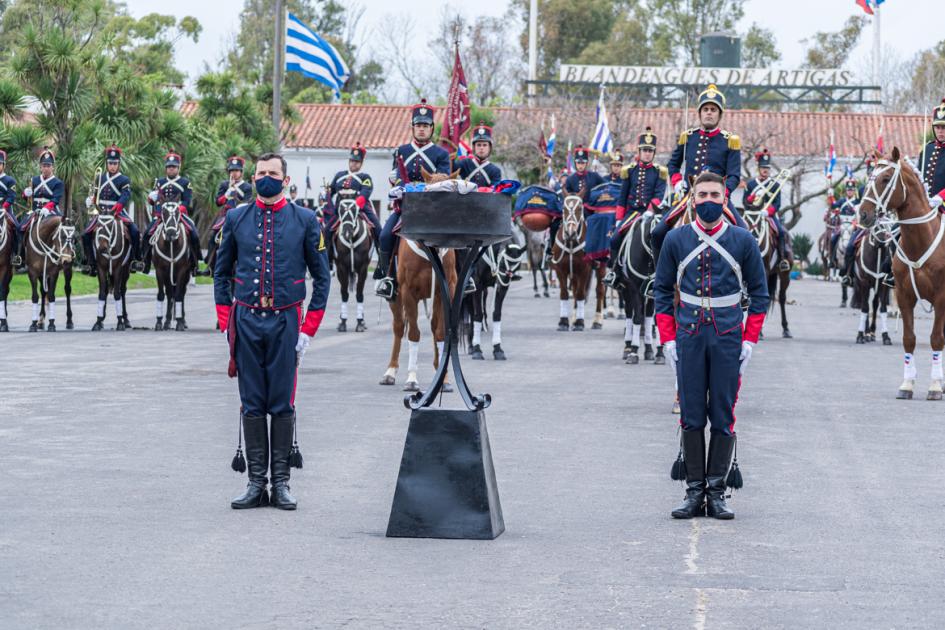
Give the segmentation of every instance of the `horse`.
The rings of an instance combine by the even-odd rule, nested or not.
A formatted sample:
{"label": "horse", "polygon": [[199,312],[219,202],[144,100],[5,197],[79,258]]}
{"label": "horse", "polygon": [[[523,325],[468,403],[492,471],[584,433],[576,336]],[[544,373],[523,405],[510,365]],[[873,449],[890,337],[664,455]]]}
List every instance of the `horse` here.
{"label": "horse", "polygon": [[912,399],[917,373],[914,358],[916,339],[913,310],[922,299],[929,301],[934,315],[930,339],[932,358],[930,383],[927,395],[927,400],[943,400],[943,381],[942,352],[945,347],[945,283],[941,282],[945,274],[945,220],[937,209],[931,208],[920,174],[914,165],[901,155],[898,147],[894,147],[889,159],[883,158],[878,160],[859,208],[862,226],[871,227],[876,220],[889,218],[900,227],[900,238],[892,242],[897,252],[891,268],[895,278],[895,293],[903,323],[904,377],[897,393],[897,399]]}
{"label": "horse", "polygon": [[333,236],[335,254],[334,258],[338,281],[341,289],[341,320],[337,328],[339,332],[347,332],[348,301],[351,285],[355,285],[357,308],[357,317],[356,332],[364,332],[367,328],[364,321],[364,286],[367,279],[373,239],[369,223],[360,213],[354,199],[342,198],[338,203],[337,228]]}
{"label": "horse", "polygon": [[[526,236],[526,247],[528,264],[533,278],[533,289],[535,298],[550,297],[548,279],[544,265],[544,254],[549,233],[547,227],[540,231],[529,229],[520,219],[516,219]],[[542,291],[539,292],[538,278],[539,273],[542,281]]]}
{"label": "horse", "polygon": [[[850,215],[841,215],[840,234],[833,255],[833,259],[835,263],[835,277],[839,277],[840,270],[845,269],[845,252],[853,233],[853,223],[854,217]],[[846,308],[848,301],[848,291],[846,283],[841,283],[841,288],[842,298],[840,308]]]}
{"label": "horse", "polygon": [[876,221],[857,245],[853,271],[854,277],[853,297],[850,306],[859,305],[861,312],[856,341],[857,345],[876,340],[877,311],[879,311],[880,323],[883,345],[892,345],[888,330],[887,315],[890,293],[888,285],[884,282],[885,276],[883,269],[890,254],[889,246],[894,237],[887,221]]}
{"label": "horse", "polygon": [[124,299],[127,289],[127,283],[130,271],[131,242],[129,230],[122,220],[113,214],[98,214],[93,236],[98,282],[98,300],[97,319],[91,331],[102,331],[109,289],[113,292],[117,322],[116,331],[123,331],[130,327],[127,315],[127,307]]}
{"label": "horse", "polygon": [[[191,243],[181,216],[180,203],[175,199],[161,200],[160,207],[161,219],[150,238],[153,253],[152,257],[158,286],[158,291],[155,307],[156,321],[154,331],[170,330],[172,314],[176,320],[175,331],[185,331],[187,328],[184,305],[187,286],[193,272],[189,248]],[[165,296],[167,298],[165,311]]]}
{"label": "horse", "polygon": [[633,220],[620,246],[614,267],[620,279],[619,293],[624,305],[625,313],[625,327],[623,359],[627,364],[639,364],[640,331],[643,326],[644,350],[644,359],[658,365],[666,363],[662,345],[658,345],[655,356],[653,350],[653,333],[655,304],[650,293],[655,270],[654,252],[650,244],[650,235],[654,226],[662,220],[662,214],[655,214],[648,217],[644,215]]}
{"label": "horse", "polygon": [[564,199],[562,221],[552,249],[552,265],[558,277],[560,286],[560,313],[558,331],[568,331],[571,312],[571,300],[574,300],[575,318],[570,330],[584,331],[585,304],[591,278],[592,266],[583,256],[586,245],[586,225],[582,198],[576,195],[569,195]]}
{"label": "horse", "polygon": [[[782,333],[782,338],[792,338],[786,315],[786,295],[790,280],[790,270],[779,270],[782,259],[777,243],[777,237],[776,228],[768,216],[766,209],[762,208],[756,210],[745,208],[742,214],[750,231],[757,241],[766,273],[769,295],[774,297],[776,290],[780,306]],[[787,259],[789,266],[793,267],[793,258],[789,255]],[[774,308],[774,299],[770,301],[769,310]]]}
{"label": "horse", "polygon": [[14,253],[14,231],[18,229],[17,225],[4,211],[0,216],[0,332],[10,332],[7,320],[7,301],[13,274],[12,257]]}
{"label": "horse", "polygon": [[36,214],[30,222],[26,237],[26,263],[31,287],[32,319],[29,332],[37,332],[43,330],[45,320],[48,314],[48,323],[44,328],[49,332],[56,332],[56,289],[60,272],[63,274],[67,311],[67,329],[74,329],[71,305],[71,294],[72,266],[75,256],[75,227],[69,219],[64,219],[56,213],[42,218]]}
{"label": "horse", "polygon": [[526,248],[511,241],[506,241],[489,247],[475,265],[473,273],[476,289],[474,293],[468,296],[464,308],[464,317],[471,315],[472,323],[468,339],[471,358],[478,361],[484,359],[480,344],[481,333],[484,328],[484,315],[486,310],[489,288],[496,287],[491,324],[493,352],[494,360],[506,360],[507,356],[501,346],[501,332],[502,306],[512,280],[527,254]]}

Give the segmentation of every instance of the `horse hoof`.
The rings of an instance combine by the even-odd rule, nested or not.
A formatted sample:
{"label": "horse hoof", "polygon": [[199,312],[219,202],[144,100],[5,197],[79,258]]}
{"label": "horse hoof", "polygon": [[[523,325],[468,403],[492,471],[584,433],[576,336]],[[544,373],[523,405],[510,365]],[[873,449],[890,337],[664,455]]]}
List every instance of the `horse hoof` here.
{"label": "horse hoof", "polygon": [[932,401],[939,401],[943,399],[943,391],[930,390],[927,394],[927,400]]}
{"label": "horse hoof", "polygon": [[493,350],[493,354],[494,360],[503,361],[507,360],[506,354],[502,348],[498,345],[496,345]]}
{"label": "horse hoof", "polygon": [[154,331],[158,331],[159,332],[163,330],[163,324],[161,319],[157,319],[154,327]]}
{"label": "horse hoof", "polygon": [[132,326],[127,318],[122,318],[122,319],[124,326],[123,330],[131,330]]}
{"label": "horse hoof", "polygon": [[[101,320],[97,320],[95,324],[93,326],[91,330],[94,332],[102,331],[103,329],[102,321]],[[31,328],[35,328],[35,325],[32,327]]]}
{"label": "horse hoof", "polygon": [[365,324],[364,321],[359,319],[356,325],[355,332],[364,332],[368,329],[367,328]]}
{"label": "horse hoof", "polygon": [[615,317],[616,316],[612,313],[610,312],[606,312],[604,316],[605,319],[614,319]]}
{"label": "horse hoof", "polygon": [[165,321],[163,325],[163,330],[168,331],[170,330],[170,326],[171,324],[170,320],[166,321]]}
{"label": "horse hoof", "polygon": [[883,345],[886,346],[891,346],[892,344],[891,338],[889,337],[888,333],[883,333],[882,337]]}
{"label": "horse hoof", "polygon": [[470,351],[471,358],[474,360],[484,360],[483,354],[479,345],[474,345]]}
{"label": "horse hoof", "polygon": [[337,331],[340,332],[345,332],[347,331],[346,320],[341,320],[337,327]]}
{"label": "horse hoof", "polygon": [[567,317],[563,317],[559,319],[557,331],[568,331],[570,327],[568,321]]}
{"label": "horse hoof", "polygon": [[665,365],[666,361],[664,356],[656,356],[654,360],[654,365]]}
{"label": "horse hoof", "polygon": [[387,386],[391,386],[395,384],[395,378],[389,375],[385,375],[379,382],[380,385]]}
{"label": "horse hoof", "polygon": [[649,361],[653,361],[654,359],[654,355],[653,350],[649,348],[645,350],[644,356],[644,360]]}
{"label": "horse hoof", "polygon": [[0,320],[0,332],[9,332],[9,329],[8,324],[6,320],[2,320],[1,322]]}
{"label": "horse hoof", "polygon": [[598,330],[602,329],[602,325],[600,322],[596,322],[596,321],[592,323],[592,329],[594,330]]}
{"label": "horse hoof", "polygon": [[446,393],[452,393],[454,390],[453,386],[448,382],[444,382],[441,388],[441,392]]}
{"label": "horse hoof", "polygon": [[632,355],[629,355],[625,362],[626,364],[631,365],[635,365],[639,364],[639,355],[635,354],[630,354]]}
{"label": "horse hoof", "polygon": [[549,292],[545,291],[543,294],[543,295],[545,298],[549,298],[550,296]]}
{"label": "horse hoof", "polygon": [[38,327],[36,322],[32,322],[29,328],[29,332],[38,332]]}
{"label": "horse hoof", "polygon": [[622,360],[626,361],[630,355],[631,351],[627,348],[626,347],[623,351],[622,356]]}
{"label": "horse hoof", "polygon": [[788,338],[789,339],[794,337],[788,329],[784,329],[782,333],[782,337],[784,338]]}
{"label": "horse hoof", "polygon": [[403,391],[410,392],[415,392],[420,391],[419,383],[416,381],[409,381],[404,384]]}
{"label": "horse hoof", "polygon": [[185,331],[186,329],[186,325],[183,320],[177,320],[176,326],[175,327],[175,331],[180,332]]}
{"label": "horse hoof", "polygon": [[56,327],[54,323],[50,322],[47,326],[46,331],[49,332],[54,332],[56,331]]}
{"label": "horse hoof", "polygon": [[875,342],[876,338],[874,333],[873,335],[872,333],[867,336],[867,342]]}
{"label": "horse hoof", "polygon": [[536,292],[534,294],[534,298],[539,298],[541,297],[540,293]]}
{"label": "horse hoof", "polygon": [[73,321],[69,320],[68,320],[66,325],[66,329],[68,330],[72,330],[74,329],[74,325]]}
{"label": "horse hoof", "polygon": [[576,319],[571,329],[573,331],[584,331],[585,326],[584,325],[584,321],[581,319]]}
{"label": "horse hoof", "polygon": [[863,333],[858,333],[858,334],[855,341],[856,344],[861,345],[866,343],[866,339]]}
{"label": "horse hoof", "polygon": [[901,389],[897,391],[896,399],[901,400],[911,400],[913,397],[913,390],[907,390]]}

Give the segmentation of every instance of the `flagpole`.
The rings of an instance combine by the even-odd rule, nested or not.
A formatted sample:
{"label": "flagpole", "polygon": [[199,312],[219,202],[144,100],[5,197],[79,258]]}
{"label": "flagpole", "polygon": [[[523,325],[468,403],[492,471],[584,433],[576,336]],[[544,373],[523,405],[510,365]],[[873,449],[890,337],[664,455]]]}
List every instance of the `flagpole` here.
{"label": "flagpole", "polygon": [[[530,0],[529,10],[528,37],[528,78],[530,82],[534,82],[537,78],[537,24],[538,0]],[[529,83],[527,89],[527,93],[529,100],[529,106],[534,106],[534,99],[536,90],[534,83]]]}
{"label": "flagpole", "polygon": [[[881,72],[880,68],[881,64],[881,5],[876,3],[874,9],[874,23],[873,62],[874,85],[881,86]],[[882,111],[882,105],[877,105],[877,111]],[[883,97],[882,90],[880,90],[880,101]]]}
{"label": "flagpole", "polygon": [[273,71],[273,91],[272,122],[277,138],[280,138],[281,108],[281,94],[284,66],[284,46],[283,39],[285,28],[285,12],[283,6],[283,0],[275,0],[274,66]]}

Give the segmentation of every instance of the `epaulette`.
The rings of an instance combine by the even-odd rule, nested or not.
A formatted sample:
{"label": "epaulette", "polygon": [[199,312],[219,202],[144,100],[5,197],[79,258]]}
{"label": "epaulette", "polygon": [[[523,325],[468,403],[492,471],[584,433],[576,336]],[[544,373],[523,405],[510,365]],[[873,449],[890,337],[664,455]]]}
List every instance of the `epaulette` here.
{"label": "epaulette", "polygon": [[658,165],[659,173],[660,177],[665,180],[669,181],[669,174],[668,169],[667,167],[662,165]]}
{"label": "epaulette", "polygon": [[741,142],[740,137],[736,134],[724,130],[720,133],[727,139],[728,143],[728,148],[732,150],[741,150]]}
{"label": "epaulette", "polygon": [[696,129],[689,129],[682,132],[679,137],[678,142],[679,145],[683,145],[687,142],[689,137]]}
{"label": "epaulette", "polygon": [[620,174],[621,178],[626,179],[630,171],[637,166],[637,161],[633,161],[621,168]]}

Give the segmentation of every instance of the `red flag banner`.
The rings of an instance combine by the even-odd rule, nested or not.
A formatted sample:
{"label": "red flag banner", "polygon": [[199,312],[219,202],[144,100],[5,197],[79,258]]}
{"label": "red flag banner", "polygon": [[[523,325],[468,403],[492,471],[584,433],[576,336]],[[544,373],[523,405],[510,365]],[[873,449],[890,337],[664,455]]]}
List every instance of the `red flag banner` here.
{"label": "red flag banner", "polygon": [[462,136],[470,127],[470,106],[467,85],[458,49],[457,46],[452,77],[447,99],[447,104],[443,126],[441,132],[440,141],[451,146],[451,152],[455,152],[460,143]]}

